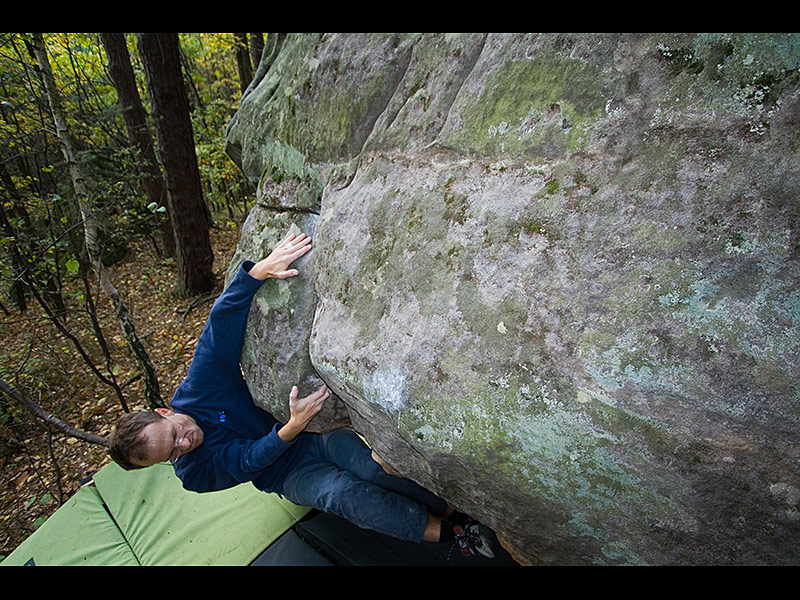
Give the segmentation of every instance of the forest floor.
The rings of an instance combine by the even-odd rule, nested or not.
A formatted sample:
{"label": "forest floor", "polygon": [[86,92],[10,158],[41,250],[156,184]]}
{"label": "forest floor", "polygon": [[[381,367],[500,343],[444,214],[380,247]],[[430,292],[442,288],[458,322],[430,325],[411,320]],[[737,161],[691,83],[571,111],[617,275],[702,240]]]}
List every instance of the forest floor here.
{"label": "forest floor", "polygon": [[[27,409],[2,396],[0,410],[0,560],[9,554],[81,486],[82,482],[110,461],[104,447],[78,440],[32,416]],[[175,263],[158,256],[149,239],[131,240],[126,259],[108,269],[111,280],[122,296],[157,372],[162,399],[166,405],[185,374],[214,298],[221,292],[226,270],[239,242],[240,224],[221,219],[211,231],[217,288],[207,296],[179,299],[170,293],[175,277]],[[3,378],[8,384],[28,389],[28,396],[63,421],[80,430],[106,438],[122,409],[116,394],[91,372],[67,339],[50,323],[32,298],[25,312],[7,307],[12,314],[0,316],[0,359]],[[114,361],[112,369],[121,385],[138,374],[108,298],[97,299],[97,309]],[[67,322],[90,351],[96,365],[105,373],[104,360],[83,312],[79,285],[70,283],[64,295],[70,315]],[[141,377],[124,388],[123,393],[130,410],[147,410]]]}

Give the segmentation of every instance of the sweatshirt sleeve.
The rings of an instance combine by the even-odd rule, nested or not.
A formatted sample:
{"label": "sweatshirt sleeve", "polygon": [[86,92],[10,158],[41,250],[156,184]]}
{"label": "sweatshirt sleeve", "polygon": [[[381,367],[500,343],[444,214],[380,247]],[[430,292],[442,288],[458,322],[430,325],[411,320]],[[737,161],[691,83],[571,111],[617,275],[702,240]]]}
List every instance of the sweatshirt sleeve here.
{"label": "sweatshirt sleeve", "polygon": [[197,492],[207,492],[225,489],[237,484],[252,481],[278,460],[295,442],[285,442],[276,434],[280,425],[276,424],[268,435],[256,440],[236,439],[218,447],[208,459],[201,462],[183,461],[183,456],[174,462],[176,473],[181,480],[185,489]]}
{"label": "sweatshirt sleeve", "polygon": [[187,373],[187,378],[195,389],[219,389],[240,383],[242,379],[239,363],[251,301],[263,282],[248,274],[254,263],[248,260],[243,262],[233,280],[214,303],[203,331],[198,341],[194,356]]}

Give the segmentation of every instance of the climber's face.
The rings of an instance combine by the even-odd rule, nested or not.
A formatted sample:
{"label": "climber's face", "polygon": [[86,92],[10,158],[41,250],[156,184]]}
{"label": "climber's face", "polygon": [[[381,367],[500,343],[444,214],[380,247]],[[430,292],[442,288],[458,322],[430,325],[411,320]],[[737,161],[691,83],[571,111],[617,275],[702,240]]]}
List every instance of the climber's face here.
{"label": "climber's face", "polygon": [[142,466],[148,466],[161,462],[173,460],[195,449],[203,442],[204,436],[202,430],[191,417],[165,409],[156,409],[156,412],[162,416],[162,420],[152,423],[144,427],[140,435],[145,438],[147,450],[145,460],[137,461]]}

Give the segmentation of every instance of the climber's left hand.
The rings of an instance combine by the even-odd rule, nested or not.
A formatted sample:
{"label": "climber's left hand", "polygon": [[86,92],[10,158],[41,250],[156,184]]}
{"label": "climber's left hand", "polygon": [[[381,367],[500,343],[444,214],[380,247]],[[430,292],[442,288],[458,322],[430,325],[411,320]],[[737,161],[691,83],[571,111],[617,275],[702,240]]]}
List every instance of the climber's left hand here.
{"label": "climber's left hand", "polygon": [[255,264],[248,273],[253,277],[262,280],[270,278],[284,279],[298,275],[298,269],[288,269],[291,264],[312,249],[311,238],[304,233],[297,235],[292,233],[279,243],[269,256]]}

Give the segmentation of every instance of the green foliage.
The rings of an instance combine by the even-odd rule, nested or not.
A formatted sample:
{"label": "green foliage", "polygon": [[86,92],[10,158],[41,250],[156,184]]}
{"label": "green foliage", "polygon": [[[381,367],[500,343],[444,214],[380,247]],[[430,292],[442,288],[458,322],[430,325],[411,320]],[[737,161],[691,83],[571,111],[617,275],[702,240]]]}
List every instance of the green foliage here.
{"label": "green foliage", "polygon": [[[0,301],[4,307],[14,308],[28,288],[19,285],[22,271],[27,274],[55,312],[69,319],[70,311],[84,311],[87,301],[82,284],[68,288],[64,284],[90,271],[84,248],[84,230],[67,164],[64,160],[32,49],[30,33],[0,33],[0,250]],[[88,197],[104,246],[104,263],[124,257],[129,240],[145,236],[158,245],[161,238],[159,228],[167,210],[166,201],[152,204],[144,189],[138,155],[131,149],[115,88],[107,72],[107,58],[97,33],[44,33],[45,44],[74,147],[88,191]],[[213,217],[224,212],[223,221],[241,220],[245,212],[249,194],[243,176],[224,152],[224,129],[236,110],[240,96],[233,34],[195,33],[181,35],[187,94],[190,100],[198,160],[205,196]],[[8,347],[0,365],[0,375],[14,376],[24,389],[69,385],[63,381],[55,382],[55,368],[32,357],[22,361],[23,350]],[[133,69],[145,111],[149,111],[149,98],[134,34],[126,34]],[[162,268],[174,270],[176,261],[165,258]],[[155,128],[150,126],[155,145]]]}
{"label": "green foliage", "polygon": [[[0,164],[4,170],[0,195],[13,235],[1,230],[0,259],[0,292],[7,290],[16,275],[10,259],[9,245],[13,243],[43,280],[77,276],[82,258],[83,234],[79,215],[75,209],[70,175],[62,157],[46,99],[29,44],[29,33],[0,33]],[[97,33],[44,33],[44,39],[70,131],[90,193],[90,202],[100,226],[116,249],[124,247],[124,240],[146,235],[155,240],[166,206],[149,207],[135,153],[130,149],[114,86],[108,76],[106,57]],[[212,214],[225,211],[227,219],[240,218],[246,210],[248,191],[245,179],[224,152],[224,130],[239,105],[239,89],[233,34],[217,33],[181,33],[186,89],[191,104],[197,154],[205,195]],[[127,34],[129,52],[143,104],[148,110],[149,100],[134,34]]]}
{"label": "green foliage", "polygon": [[[188,93],[193,107],[192,118],[195,136],[195,145],[207,202],[215,214],[225,210],[232,216],[233,209],[231,204],[245,198],[249,191],[247,182],[235,165],[224,152],[224,130],[237,109],[240,96],[237,67],[234,51],[234,35],[230,33],[180,33],[181,45],[186,57],[185,73],[192,79],[188,87],[195,93]],[[247,207],[237,207],[241,211]]]}

